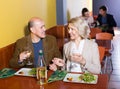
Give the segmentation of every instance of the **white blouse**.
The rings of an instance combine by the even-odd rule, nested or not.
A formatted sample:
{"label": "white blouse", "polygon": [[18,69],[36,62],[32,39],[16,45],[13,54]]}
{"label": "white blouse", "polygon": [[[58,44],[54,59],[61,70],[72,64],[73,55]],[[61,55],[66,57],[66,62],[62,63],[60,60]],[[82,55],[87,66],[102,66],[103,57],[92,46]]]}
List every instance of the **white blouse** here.
{"label": "white blouse", "polygon": [[94,27],[94,23],[93,25],[94,21],[94,20],[92,16],[89,16],[86,20],[84,17],[80,16],[83,18],[84,18],[84,19],[90,27],[91,28],[92,28]]}
{"label": "white blouse", "polygon": [[[79,46],[77,48],[76,45],[73,41],[71,46],[70,55],[77,53],[75,54],[80,54],[81,56],[82,52],[84,46],[85,40],[81,40]],[[70,72],[82,72],[81,68],[80,63],[78,63],[71,61],[70,64]]]}

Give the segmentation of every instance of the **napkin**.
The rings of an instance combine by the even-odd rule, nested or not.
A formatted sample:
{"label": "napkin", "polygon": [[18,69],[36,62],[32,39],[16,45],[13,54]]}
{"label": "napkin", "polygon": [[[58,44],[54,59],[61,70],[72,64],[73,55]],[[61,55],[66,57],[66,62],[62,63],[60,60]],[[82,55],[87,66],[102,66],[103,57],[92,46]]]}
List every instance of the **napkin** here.
{"label": "napkin", "polygon": [[2,68],[4,69],[0,70],[0,78],[5,78],[13,76],[16,71],[12,69],[8,68]]}
{"label": "napkin", "polygon": [[67,71],[55,70],[57,71],[53,72],[53,74],[49,77],[48,82],[48,83],[56,81],[63,80],[67,73]]}

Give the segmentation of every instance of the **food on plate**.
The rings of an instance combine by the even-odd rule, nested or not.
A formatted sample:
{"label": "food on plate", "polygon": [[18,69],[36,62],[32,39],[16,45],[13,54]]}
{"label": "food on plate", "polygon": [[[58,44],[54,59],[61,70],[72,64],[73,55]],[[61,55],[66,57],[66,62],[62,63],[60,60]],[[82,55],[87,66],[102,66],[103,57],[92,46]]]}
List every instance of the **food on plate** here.
{"label": "food on plate", "polygon": [[17,74],[25,74],[23,73],[25,72],[21,71]]}
{"label": "food on plate", "polygon": [[32,68],[28,73],[30,74],[28,75],[36,75],[36,68]]}
{"label": "food on plate", "polygon": [[72,81],[74,79],[72,77],[68,77],[67,79],[68,81]]}
{"label": "food on plate", "polygon": [[80,74],[79,79],[84,81],[85,82],[90,83],[96,80],[96,78],[93,74],[89,73],[85,73],[81,75]]}

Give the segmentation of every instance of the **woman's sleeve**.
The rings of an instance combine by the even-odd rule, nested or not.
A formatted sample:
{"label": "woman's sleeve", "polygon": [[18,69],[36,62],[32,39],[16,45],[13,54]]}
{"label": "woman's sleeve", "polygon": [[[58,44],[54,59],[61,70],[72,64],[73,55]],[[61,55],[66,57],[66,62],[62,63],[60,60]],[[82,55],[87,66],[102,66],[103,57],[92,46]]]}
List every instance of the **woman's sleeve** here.
{"label": "woman's sleeve", "polygon": [[101,67],[99,53],[98,46],[95,42],[92,46],[91,51],[91,56],[92,56],[90,60],[90,62],[86,62],[85,69],[86,67],[88,71],[92,73],[99,74],[101,71]]}

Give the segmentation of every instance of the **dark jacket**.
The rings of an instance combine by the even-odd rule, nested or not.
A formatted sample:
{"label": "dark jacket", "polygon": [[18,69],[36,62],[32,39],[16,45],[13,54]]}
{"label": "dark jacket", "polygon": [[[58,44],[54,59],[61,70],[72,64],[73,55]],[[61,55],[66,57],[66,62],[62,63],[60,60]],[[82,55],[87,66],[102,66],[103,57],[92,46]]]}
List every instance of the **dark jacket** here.
{"label": "dark jacket", "polygon": [[[24,60],[22,64],[19,64],[18,62],[19,58],[19,54],[23,51],[24,47],[26,47],[28,44],[29,46],[32,51],[31,58],[30,58],[33,63],[34,61],[34,51],[31,39],[31,36],[29,35],[27,36],[22,38],[18,40],[17,39],[15,51],[11,60],[10,61],[10,66],[15,68],[26,67],[26,63]],[[43,39],[43,52],[45,60],[47,66],[49,66],[49,64],[50,64],[52,59],[55,57],[61,58],[61,54],[57,46],[56,39],[55,37],[48,35]]]}
{"label": "dark jacket", "polygon": [[[109,28],[107,32],[113,34],[114,35],[113,27],[116,27],[117,25],[115,20],[114,19],[113,15],[107,14],[106,13],[107,20],[107,24]],[[98,21],[100,25],[98,26],[102,26],[103,25],[102,20],[102,15],[99,14],[97,20]]]}

